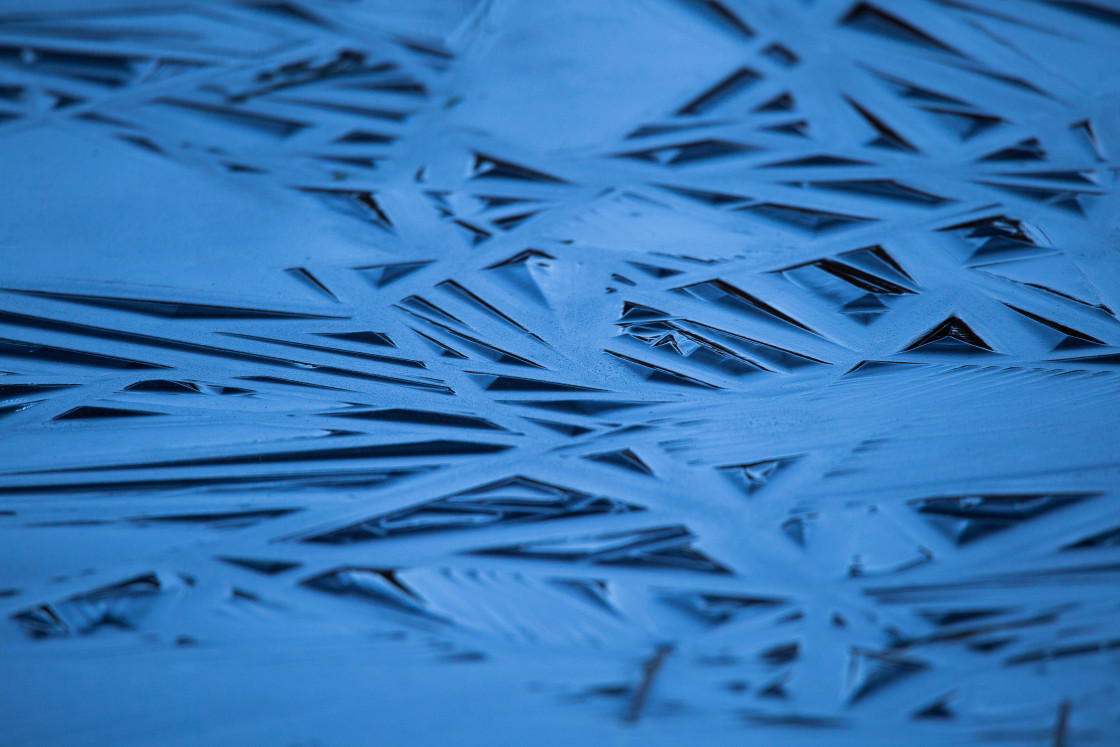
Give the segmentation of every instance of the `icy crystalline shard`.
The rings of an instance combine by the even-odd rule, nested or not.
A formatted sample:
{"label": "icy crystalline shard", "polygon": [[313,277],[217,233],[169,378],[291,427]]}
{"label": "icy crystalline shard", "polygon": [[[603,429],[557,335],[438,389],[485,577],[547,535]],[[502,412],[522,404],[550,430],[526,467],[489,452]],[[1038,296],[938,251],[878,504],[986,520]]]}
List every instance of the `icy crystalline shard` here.
{"label": "icy crystalline shard", "polygon": [[523,477],[512,477],[394,512],[380,515],[355,524],[306,538],[307,542],[326,544],[348,544],[415,534],[482,528],[498,525],[538,522],[595,515],[641,511],[641,507],[625,502],[589,494]]}

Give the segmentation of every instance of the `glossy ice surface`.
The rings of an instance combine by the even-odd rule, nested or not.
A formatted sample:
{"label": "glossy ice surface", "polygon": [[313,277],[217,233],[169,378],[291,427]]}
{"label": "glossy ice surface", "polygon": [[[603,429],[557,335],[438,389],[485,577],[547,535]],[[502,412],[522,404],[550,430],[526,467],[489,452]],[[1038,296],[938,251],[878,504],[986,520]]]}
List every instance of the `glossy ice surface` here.
{"label": "glossy ice surface", "polygon": [[0,19],[0,743],[26,745],[631,745],[1120,744],[1120,4],[1106,0],[564,0],[175,0],[4,0]]}

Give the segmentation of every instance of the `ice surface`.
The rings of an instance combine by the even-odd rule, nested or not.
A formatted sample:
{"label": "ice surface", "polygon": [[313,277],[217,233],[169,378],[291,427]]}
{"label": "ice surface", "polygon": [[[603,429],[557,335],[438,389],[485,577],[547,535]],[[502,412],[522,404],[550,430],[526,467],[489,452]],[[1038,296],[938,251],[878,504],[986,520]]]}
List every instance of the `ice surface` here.
{"label": "ice surface", "polygon": [[1120,6],[1106,0],[563,0],[6,0],[0,17],[0,745],[1018,744],[1120,744]]}

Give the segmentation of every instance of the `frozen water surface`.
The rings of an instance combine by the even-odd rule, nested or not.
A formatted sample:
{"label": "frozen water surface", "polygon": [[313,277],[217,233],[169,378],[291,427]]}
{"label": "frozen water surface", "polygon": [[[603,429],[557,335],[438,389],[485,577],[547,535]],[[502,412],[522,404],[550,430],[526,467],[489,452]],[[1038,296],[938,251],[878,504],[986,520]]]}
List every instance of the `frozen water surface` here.
{"label": "frozen water surface", "polygon": [[1120,743],[1120,6],[1109,0],[565,0],[213,0],[5,0],[0,10],[0,744],[21,745],[995,744],[1064,746]]}

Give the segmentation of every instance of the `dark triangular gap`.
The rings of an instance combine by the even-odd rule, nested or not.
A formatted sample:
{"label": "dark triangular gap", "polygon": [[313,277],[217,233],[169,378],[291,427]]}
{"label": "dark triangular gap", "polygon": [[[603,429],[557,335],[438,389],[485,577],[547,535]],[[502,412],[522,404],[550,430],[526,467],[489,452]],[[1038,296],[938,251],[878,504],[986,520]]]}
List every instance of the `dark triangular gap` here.
{"label": "dark triangular gap", "polygon": [[584,456],[584,459],[601,463],[649,476],[654,476],[653,470],[630,449],[625,449],[616,451]]}
{"label": "dark triangular gap", "polygon": [[676,115],[696,115],[706,113],[738,94],[755,83],[763,77],[751,68],[742,67],[679,109]]}
{"label": "dark triangular gap", "polygon": [[949,343],[946,350],[974,348],[994,353],[992,348],[962,320],[955,316],[950,316],[933,329],[905,348],[904,352],[914,350],[939,343]]}

